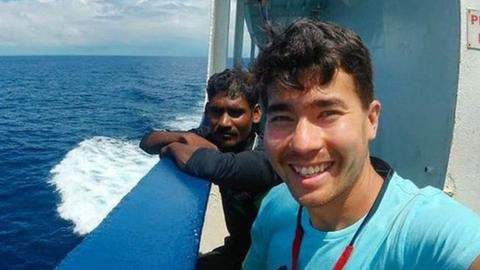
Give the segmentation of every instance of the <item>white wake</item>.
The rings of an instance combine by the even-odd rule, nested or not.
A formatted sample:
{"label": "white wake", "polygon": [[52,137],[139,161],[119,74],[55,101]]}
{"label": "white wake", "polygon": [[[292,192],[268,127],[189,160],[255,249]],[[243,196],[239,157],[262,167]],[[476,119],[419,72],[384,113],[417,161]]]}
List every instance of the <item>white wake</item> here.
{"label": "white wake", "polygon": [[163,123],[168,129],[173,130],[188,130],[199,126],[200,121],[201,123],[203,112],[203,100],[194,105],[190,113],[184,113],[180,112],[176,114],[175,118],[171,120],[167,120],[167,121]]}
{"label": "white wake", "polygon": [[58,206],[57,211],[61,217],[74,223],[74,233],[85,234],[93,230],[119,202],[158,161],[158,156],[145,154],[138,146],[138,142],[105,137],[94,137],[83,141],[73,149],[67,153],[63,160],[51,170],[49,182],[55,186],[60,195],[61,201]]}

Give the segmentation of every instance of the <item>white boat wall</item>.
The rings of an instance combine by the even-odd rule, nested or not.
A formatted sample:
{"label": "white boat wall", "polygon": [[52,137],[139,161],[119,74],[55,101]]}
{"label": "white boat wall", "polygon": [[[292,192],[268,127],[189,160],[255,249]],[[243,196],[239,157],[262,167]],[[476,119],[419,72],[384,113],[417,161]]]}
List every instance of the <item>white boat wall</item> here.
{"label": "white boat wall", "polygon": [[[460,2],[460,21],[458,27],[460,28],[459,45],[460,57],[456,60],[459,67],[457,77],[458,82],[456,88],[456,103],[454,117],[454,126],[444,186],[445,190],[452,193],[454,198],[473,209],[475,211],[480,214],[480,43],[480,19],[475,20],[474,17],[480,18],[480,1],[474,0],[465,0]],[[468,48],[475,44],[469,44],[468,39],[476,39],[476,44],[475,48]],[[467,27],[469,31],[467,35]]]}
{"label": "white boat wall", "polygon": [[[411,179],[420,186],[431,185],[445,190],[459,201],[480,213],[480,103],[478,99],[480,91],[480,9],[480,0],[403,0],[236,0],[234,62],[238,67],[242,53],[243,21],[244,16],[252,40],[261,45],[265,39],[261,28],[265,17],[279,24],[284,24],[301,17],[309,17],[333,22],[349,27],[360,35],[372,53],[376,96],[383,104],[379,135],[371,146],[371,153],[386,160],[403,176]],[[169,160],[161,160],[86,239],[65,258],[57,269],[194,269],[205,208],[210,186],[178,171]],[[230,0],[211,0],[211,28],[208,72],[211,74],[225,69],[228,43]],[[173,180],[178,181],[179,185],[171,186]]]}

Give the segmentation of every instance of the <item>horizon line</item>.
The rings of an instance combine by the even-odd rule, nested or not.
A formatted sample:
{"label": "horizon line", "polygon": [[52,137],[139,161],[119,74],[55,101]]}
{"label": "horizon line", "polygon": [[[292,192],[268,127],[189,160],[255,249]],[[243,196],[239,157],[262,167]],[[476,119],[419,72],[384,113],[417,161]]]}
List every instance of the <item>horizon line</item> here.
{"label": "horizon line", "polygon": [[[161,57],[182,58],[208,58],[208,55],[202,56],[175,55],[165,55],[133,54],[4,54],[0,54],[0,57],[50,57],[48,56],[55,57],[63,56],[70,57],[80,56],[85,57]],[[242,59],[248,59],[251,57],[249,56],[243,56]],[[228,56],[227,59],[233,59],[233,56]]]}

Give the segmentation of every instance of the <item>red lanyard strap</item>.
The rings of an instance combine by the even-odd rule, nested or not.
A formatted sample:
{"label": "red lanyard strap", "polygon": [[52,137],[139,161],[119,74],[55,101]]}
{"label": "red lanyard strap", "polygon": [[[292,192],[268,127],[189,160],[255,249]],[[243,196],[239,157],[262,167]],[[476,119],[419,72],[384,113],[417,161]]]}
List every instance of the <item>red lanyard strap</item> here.
{"label": "red lanyard strap", "polygon": [[296,226],[295,236],[292,248],[292,265],[291,269],[294,270],[298,270],[298,262],[300,251],[301,244],[303,237],[304,232],[303,228],[301,224],[302,212],[302,206],[300,206],[297,213],[297,228]]}
{"label": "red lanyard strap", "polygon": [[342,270],[348,261],[352,253],[354,248],[353,244],[349,244],[344,250],[334,266],[334,270]]}

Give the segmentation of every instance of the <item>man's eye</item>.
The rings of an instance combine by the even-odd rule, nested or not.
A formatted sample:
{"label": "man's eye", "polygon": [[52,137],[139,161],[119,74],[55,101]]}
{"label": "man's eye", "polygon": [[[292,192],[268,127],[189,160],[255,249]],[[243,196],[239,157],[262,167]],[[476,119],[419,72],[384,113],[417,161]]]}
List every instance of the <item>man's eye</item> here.
{"label": "man's eye", "polygon": [[270,117],[268,121],[272,123],[273,122],[287,122],[293,120],[289,117],[284,115],[276,115],[278,116],[274,116]]}
{"label": "man's eye", "polygon": [[242,110],[229,110],[228,112],[231,117],[237,118],[243,115],[244,113],[244,111]]}
{"label": "man's eye", "polygon": [[217,117],[221,115],[223,113],[222,110],[215,108],[210,108],[208,111],[209,115],[213,117]]}
{"label": "man's eye", "polygon": [[321,118],[325,118],[337,115],[339,115],[339,112],[334,110],[327,110],[329,111],[324,111],[320,113],[319,117]]}

